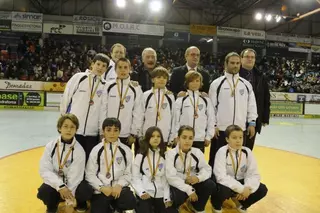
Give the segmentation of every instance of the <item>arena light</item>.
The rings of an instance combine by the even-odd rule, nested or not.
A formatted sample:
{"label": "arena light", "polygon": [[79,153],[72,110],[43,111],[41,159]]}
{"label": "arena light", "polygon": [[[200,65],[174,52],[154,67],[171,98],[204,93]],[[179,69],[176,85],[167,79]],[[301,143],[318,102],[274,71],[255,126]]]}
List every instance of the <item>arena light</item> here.
{"label": "arena light", "polygon": [[141,3],[145,0],[134,0],[135,3]]}
{"label": "arena light", "polygon": [[271,14],[267,14],[265,17],[266,21],[269,21],[267,22],[271,21],[272,17],[272,15]]}
{"label": "arena light", "polygon": [[209,43],[213,41],[212,37],[211,39],[209,39],[208,38],[207,43]]}
{"label": "arena light", "polygon": [[159,0],[152,0],[149,5],[149,9],[153,12],[159,12],[162,8],[162,2]]}
{"label": "arena light", "polygon": [[257,20],[261,20],[262,18],[262,14],[261,13],[257,13],[255,16],[256,21]]}
{"label": "arena light", "polygon": [[278,15],[275,17],[275,19],[277,23],[281,21],[282,17]]}
{"label": "arena light", "polygon": [[126,5],[126,0],[117,0],[116,3],[119,8],[124,8]]}

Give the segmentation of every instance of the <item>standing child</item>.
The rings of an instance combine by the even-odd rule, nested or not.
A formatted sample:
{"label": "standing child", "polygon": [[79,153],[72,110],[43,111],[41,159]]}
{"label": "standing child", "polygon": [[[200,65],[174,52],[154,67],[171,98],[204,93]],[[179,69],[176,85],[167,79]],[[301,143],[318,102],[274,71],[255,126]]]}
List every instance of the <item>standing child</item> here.
{"label": "standing child", "polygon": [[119,136],[121,129],[121,124],[119,120],[115,118],[107,118],[103,123],[103,128],[104,138],[92,151],[89,158],[86,169],[86,179],[93,188],[95,190],[91,200],[91,213],[109,213],[113,212],[111,206],[120,211],[131,210],[136,207],[136,201],[132,191],[128,187],[131,181],[131,169],[133,156],[131,150],[119,140]]}
{"label": "standing child", "polygon": [[106,55],[102,54],[97,54],[94,58],[92,63],[91,72],[84,72],[75,74],[68,82],[66,86],[60,106],[60,112],[62,115],[66,113],[73,113],[78,117],[79,121],[79,128],[76,135],[76,139],[82,146],[85,151],[87,160],[92,149],[95,146],[99,143],[99,128],[102,124],[99,124],[99,116],[101,104],[102,93],[104,88],[105,82],[100,76],[105,72],[107,68],[109,63],[109,59]]}
{"label": "standing child", "polygon": [[199,90],[202,86],[202,76],[199,72],[193,71],[189,71],[185,76],[185,85],[187,89],[187,93],[185,97],[179,97],[176,102],[176,116],[175,133],[183,125],[188,125],[194,128],[195,136],[193,144],[193,147],[199,148],[203,153],[205,146],[209,145],[214,135],[214,114],[212,105],[210,99],[202,96]]}
{"label": "standing child", "polygon": [[[89,185],[83,181],[82,182],[85,168],[85,153],[82,147],[75,138],[75,134],[79,127],[79,122],[76,116],[72,114],[65,114],[59,118],[57,125],[58,132],[60,133],[60,137],[46,145],[44,153],[40,161],[40,175],[44,182],[38,190],[38,198],[43,201],[47,208],[47,213],[56,213],[58,208],[59,202],[66,201],[66,211],[73,212],[75,206],[79,203],[83,203],[90,199],[90,195],[92,192]],[[78,206],[76,209],[80,211],[82,207]]]}
{"label": "standing child", "polygon": [[[132,143],[135,143],[140,131],[142,123],[142,104],[141,106],[142,92],[141,87],[137,84],[131,82],[129,75],[131,65],[129,60],[125,58],[120,58],[116,63],[116,67],[117,79],[113,81],[108,82],[105,88],[104,93],[102,100],[102,103],[100,119],[103,121],[106,118],[110,117],[114,117],[120,120],[122,127],[119,138],[121,142],[131,147]],[[138,143],[137,142],[135,147],[136,151]]]}
{"label": "standing child", "polygon": [[165,160],[164,158],[165,146],[163,138],[161,131],[158,127],[151,127],[147,129],[145,136],[140,145],[140,153],[136,157],[132,168],[133,178],[132,186],[134,188],[138,198],[138,205],[136,211],[138,213],[144,213],[149,212],[160,213],[177,212],[177,210],[171,207],[172,203],[170,197],[170,189],[167,181],[165,175]]}
{"label": "standing child", "polygon": [[195,134],[193,128],[189,126],[181,126],[178,132],[178,145],[173,149],[168,151],[166,155],[166,175],[168,183],[172,186],[172,196],[173,206],[177,208],[187,200],[188,207],[198,213],[205,213],[205,206],[209,197],[216,188],[215,183],[210,178],[213,171],[206,161],[204,154],[197,148],[193,148],[192,146]]}
{"label": "standing child", "polygon": [[266,196],[268,190],[266,186],[260,182],[260,177],[255,159],[250,149],[242,146],[243,144],[243,131],[238,125],[229,125],[225,131],[226,137],[228,144],[220,148],[216,154],[214,168],[214,173],[218,186],[218,191],[215,191],[211,196],[211,201],[216,213],[222,213],[221,207],[224,200],[234,197],[239,201],[241,205],[238,209],[238,212],[245,213],[249,207],[261,199]]}
{"label": "standing child", "polygon": [[175,101],[174,97],[172,93],[166,89],[166,85],[169,77],[168,71],[163,67],[157,67],[151,72],[151,76],[153,84],[153,88],[143,93],[143,105],[144,113],[142,133],[144,134],[148,128],[152,126],[156,126],[160,128],[163,134],[163,137],[166,144],[171,142],[175,138],[172,132],[174,129],[174,119],[175,105]]}

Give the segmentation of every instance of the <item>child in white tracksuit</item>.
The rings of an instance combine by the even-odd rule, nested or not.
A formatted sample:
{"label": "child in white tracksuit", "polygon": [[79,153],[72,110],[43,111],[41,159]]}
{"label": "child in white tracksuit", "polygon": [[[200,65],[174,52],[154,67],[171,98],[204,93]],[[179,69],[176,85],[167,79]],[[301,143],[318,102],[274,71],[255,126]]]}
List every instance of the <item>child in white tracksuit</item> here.
{"label": "child in white tracksuit", "polygon": [[243,131],[238,125],[229,125],[225,131],[226,137],[228,144],[219,149],[215,158],[214,173],[217,183],[218,190],[213,192],[211,196],[211,201],[216,213],[222,213],[221,207],[224,200],[234,197],[239,201],[241,205],[238,209],[238,212],[245,213],[249,207],[261,199],[266,196],[268,190],[266,186],[260,182],[260,176],[255,159],[250,149],[242,146],[243,144]]}
{"label": "child in white tracksuit", "polygon": [[158,127],[151,127],[147,129],[144,139],[141,142],[140,151],[135,158],[132,169],[132,185],[135,190],[138,200],[138,204],[136,210],[137,213],[144,213],[148,212],[161,213],[178,213],[177,209],[173,208],[170,196],[170,190],[169,185],[166,179],[165,172],[165,160],[164,158],[165,146],[163,138],[161,131]]}

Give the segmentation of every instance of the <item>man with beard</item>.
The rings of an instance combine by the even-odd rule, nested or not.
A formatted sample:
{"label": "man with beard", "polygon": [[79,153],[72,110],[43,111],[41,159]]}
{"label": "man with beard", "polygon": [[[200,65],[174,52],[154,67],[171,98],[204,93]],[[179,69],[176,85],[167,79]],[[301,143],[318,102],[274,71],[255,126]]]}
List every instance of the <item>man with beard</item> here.
{"label": "man with beard", "polygon": [[255,141],[256,133],[261,133],[262,126],[265,126],[269,124],[270,112],[270,95],[268,81],[266,76],[259,70],[255,66],[256,54],[255,50],[249,48],[242,51],[240,55],[241,57],[241,62],[242,66],[239,73],[241,77],[245,79],[251,83],[253,88],[253,91],[255,95],[257,108],[258,117],[256,123],[255,131],[255,135],[251,138],[247,138],[245,146],[253,150],[254,145]]}
{"label": "man with beard", "polygon": [[203,77],[203,85],[201,89],[200,88],[200,92],[203,92],[208,93],[210,84],[210,78],[209,73],[205,70],[199,67],[200,55],[200,50],[196,47],[194,46],[190,46],[192,47],[187,48],[185,52],[186,65],[181,66],[173,69],[172,72],[172,76],[171,74],[169,89],[174,93],[175,97],[177,96],[179,92],[183,91],[187,91],[184,85],[185,80],[185,76],[188,71],[195,71],[200,73]]}
{"label": "man with beard", "polygon": [[214,168],[214,161],[216,153],[219,149],[227,144],[225,132],[226,128],[230,125],[239,125],[243,131],[245,131],[248,123],[248,132],[251,139],[255,134],[255,130],[257,114],[256,101],[251,84],[246,80],[239,76],[240,64],[240,56],[234,52],[230,52],[225,58],[225,74],[212,82],[210,86],[209,94],[215,113],[215,135],[211,144],[209,164]]}
{"label": "man with beard", "polygon": [[107,82],[110,81],[114,80],[118,77],[117,76],[115,69],[115,64],[118,60],[120,58],[125,58],[126,52],[126,48],[121,44],[119,43],[115,43],[111,48],[111,58],[109,66],[107,70],[104,74],[103,77]]}
{"label": "man with beard", "polygon": [[142,53],[142,60],[143,64],[137,68],[137,70],[132,73],[131,76],[131,80],[133,81],[137,81],[141,87],[143,92],[144,92],[151,89],[152,87],[152,81],[150,73],[153,71],[156,65],[157,59],[157,54],[155,50],[149,47],[147,48],[145,48]]}

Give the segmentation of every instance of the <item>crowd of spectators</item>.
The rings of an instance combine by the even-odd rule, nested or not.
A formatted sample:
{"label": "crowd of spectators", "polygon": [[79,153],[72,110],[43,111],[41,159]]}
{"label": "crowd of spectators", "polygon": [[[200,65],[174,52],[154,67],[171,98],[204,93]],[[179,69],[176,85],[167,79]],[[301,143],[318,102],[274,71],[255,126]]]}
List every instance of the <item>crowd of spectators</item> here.
{"label": "crowd of spectators", "polygon": [[[27,37],[22,37],[16,49],[16,53],[13,55],[10,45],[7,44],[1,48],[0,61],[0,79],[30,80],[37,81],[48,81],[67,82],[71,76],[78,72],[85,71],[89,66],[91,57],[98,52],[102,52],[110,55],[108,49],[101,45],[89,45],[82,42],[69,40],[56,40],[47,38],[43,40],[36,37]],[[264,72],[268,77],[270,81],[270,87],[273,91],[311,93],[320,93],[320,62],[316,62],[312,63],[304,60],[289,60],[285,58],[273,57],[265,57],[257,63],[258,68]],[[157,49],[158,60],[158,64],[167,68],[170,72],[173,68],[181,65],[185,63],[184,54],[185,50],[172,50],[168,48]],[[201,53],[201,65],[208,70],[212,80],[220,76],[223,72],[223,59],[215,59],[210,53]],[[141,52],[141,48],[127,49],[127,55],[132,62],[133,70],[142,63]]]}

